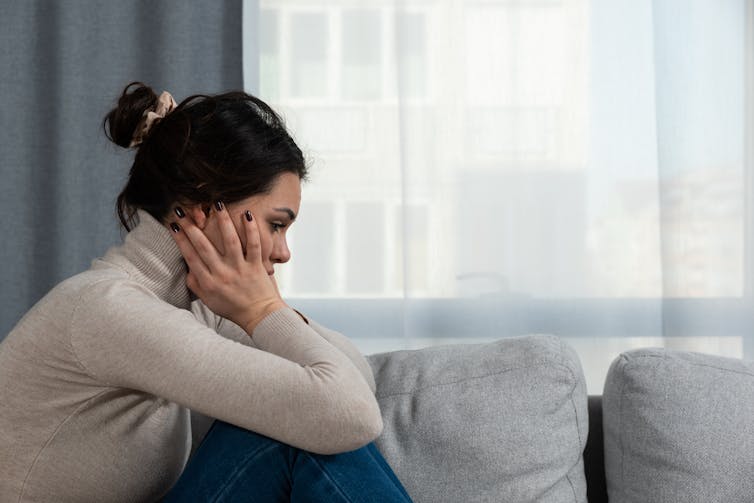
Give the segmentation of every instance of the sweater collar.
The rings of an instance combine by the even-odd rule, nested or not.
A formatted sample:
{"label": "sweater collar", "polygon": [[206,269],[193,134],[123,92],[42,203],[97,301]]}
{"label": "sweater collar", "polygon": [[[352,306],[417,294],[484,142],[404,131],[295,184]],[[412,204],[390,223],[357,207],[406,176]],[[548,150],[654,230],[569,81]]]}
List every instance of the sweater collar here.
{"label": "sweater collar", "polygon": [[118,265],[128,272],[132,279],[145,286],[163,300],[177,307],[188,309],[193,297],[186,285],[187,266],[177,245],[171,236],[169,230],[146,211],[137,209],[138,223],[126,236],[122,244],[109,249],[101,260]]}

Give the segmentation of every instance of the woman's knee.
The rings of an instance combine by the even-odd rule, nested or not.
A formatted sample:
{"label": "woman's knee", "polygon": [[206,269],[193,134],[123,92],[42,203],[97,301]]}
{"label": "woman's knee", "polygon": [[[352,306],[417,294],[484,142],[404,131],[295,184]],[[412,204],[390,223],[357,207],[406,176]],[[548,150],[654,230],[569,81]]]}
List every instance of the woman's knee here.
{"label": "woman's knee", "polygon": [[221,460],[222,464],[226,465],[234,463],[245,462],[249,459],[259,455],[263,452],[269,455],[276,451],[280,457],[285,458],[290,446],[277,440],[217,419],[208,431],[194,456],[200,460],[205,459]]}
{"label": "woman's knee", "polygon": [[205,440],[212,438],[213,440],[222,439],[229,442],[249,443],[250,442],[261,444],[279,444],[284,447],[287,444],[253,431],[216,419],[205,436]]}
{"label": "woman's knee", "polygon": [[165,501],[237,501],[236,496],[246,494],[268,495],[271,501],[283,500],[288,496],[290,489],[289,446],[272,438],[220,421],[214,422],[194,456],[189,462],[180,478],[169,494],[171,498]]}

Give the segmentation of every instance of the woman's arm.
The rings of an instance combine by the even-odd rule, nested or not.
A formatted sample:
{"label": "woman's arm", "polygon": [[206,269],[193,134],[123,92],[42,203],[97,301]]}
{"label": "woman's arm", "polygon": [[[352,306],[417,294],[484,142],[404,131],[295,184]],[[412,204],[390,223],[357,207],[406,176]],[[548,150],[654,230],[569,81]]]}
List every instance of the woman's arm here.
{"label": "woman's arm", "polygon": [[200,300],[196,300],[192,302],[191,311],[200,322],[213,329],[222,336],[240,343],[247,346],[256,347],[253,342],[252,338],[239,326],[227,319],[217,315],[213,312]]}
{"label": "woman's arm", "polygon": [[[349,338],[335,331],[321,325],[310,318],[306,317],[309,326],[322,337],[348,357],[356,367],[364,378],[373,393],[377,390],[371,366],[362,354]],[[253,341],[243,329],[231,321],[216,315],[200,301],[195,301],[191,308],[194,314],[207,325],[214,328],[222,336],[249,346],[255,347]]]}
{"label": "woman's arm", "polygon": [[313,452],[332,453],[356,449],[375,439],[382,431],[382,418],[374,394],[350,359],[313,330],[300,316],[283,302],[263,257],[257,220],[246,210],[242,219],[245,249],[224,205],[217,203],[205,225],[215,225],[221,234],[212,241],[189,217],[170,224],[173,237],[189,267],[186,284],[211,311],[243,328],[252,339],[254,348],[223,337],[196,319],[192,313],[161,301],[142,285],[121,279],[105,280],[87,288],[77,306],[71,325],[72,344],[85,370],[94,378],[112,386],[143,390],[200,412]]}
{"label": "woman's arm", "polygon": [[368,362],[362,354],[349,338],[340,333],[325,327],[319,324],[310,318],[308,318],[310,326],[321,336],[346,355],[358,369],[364,378],[373,393],[376,393],[376,385],[371,367]]}
{"label": "woman's arm", "polygon": [[375,439],[383,428],[380,410],[373,393],[352,361],[309,326],[290,308],[279,309],[264,317],[250,334],[257,349],[226,338],[199,322],[190,311],[179,309],[156,298],[141,285],[120,280],[106,280],[89,287],[79,300],[69,325],[74,351],[85,371],[103,384],[140,390],[178,403],[197,411],[312,452],[330,454],[356,449]]}

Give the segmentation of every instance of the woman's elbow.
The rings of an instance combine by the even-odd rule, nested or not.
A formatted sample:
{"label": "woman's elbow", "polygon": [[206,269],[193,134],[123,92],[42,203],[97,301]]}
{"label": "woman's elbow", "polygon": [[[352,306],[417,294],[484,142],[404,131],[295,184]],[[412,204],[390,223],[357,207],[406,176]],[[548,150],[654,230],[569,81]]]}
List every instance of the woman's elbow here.
{"label": "woman's elbow", "polygon": [[336,442],[323,445],[316,451],[321,454],[336,454],[358,449],[377,439],[382,433],[384,425],[378,403],[373,397],[364,399],[360,397],[356,400],[350,400],[343,404],[342,413],[335,418],[332,426],[338,433]]}
{"label": "woman's elbow", "polygon": [[381,435],[384,425],[379,405],[373,395],[370,401],[369,409],[365,416],[365,426],[363,434],[363,446],[373,441]]}
{"label": "woman's elbow", "polygon": [[380,408],[376,398],[367,383],[354,367],[352,375],[343,375],[326,366],[321,366],[317,368],[308,367],[313,377],[326,384],[317,387],[320,392],[307,398],[317,403],[316,407],[324,412],[318,424],[313,426],[322,433],[313,452],[321,454],[333,454],[355,450],[373,441],[380,436],[384,427]]}

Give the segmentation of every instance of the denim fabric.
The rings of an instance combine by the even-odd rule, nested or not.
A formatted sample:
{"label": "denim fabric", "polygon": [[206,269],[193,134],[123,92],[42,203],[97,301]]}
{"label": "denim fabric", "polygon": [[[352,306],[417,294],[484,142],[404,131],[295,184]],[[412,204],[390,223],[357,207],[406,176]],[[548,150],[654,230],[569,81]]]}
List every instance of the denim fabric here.
{"label": "denim fabric", "polygon": [[242,502],[265,503],[289,502],[366,503],[405,502],[412,501],[400,482],[373,442],[353,451],[330,455],[315,454],[222,421],[216,420],[184,470],[179,480],[162,501],[167,503],[180,502]]}

